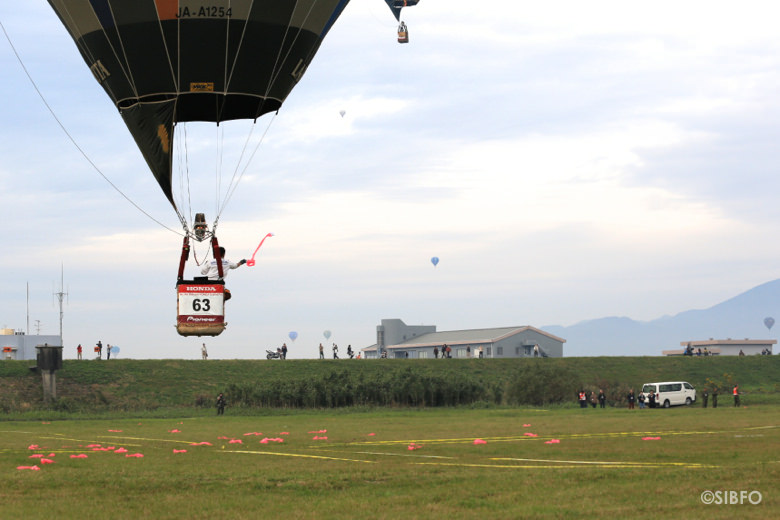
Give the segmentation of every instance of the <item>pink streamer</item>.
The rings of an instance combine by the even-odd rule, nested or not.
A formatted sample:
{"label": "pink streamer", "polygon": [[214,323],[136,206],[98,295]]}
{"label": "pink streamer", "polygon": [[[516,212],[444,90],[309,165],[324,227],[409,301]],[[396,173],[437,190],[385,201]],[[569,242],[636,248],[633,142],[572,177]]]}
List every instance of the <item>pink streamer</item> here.
{"label": "pink streamer", "polygon": [[54,464],[55,462],[54,460],[46,458],[39,459],[41,464]]}
{"label": "pink streamer", "polygon": [[643,437],[642,440],[659,440],[662,438],[659,436],[657,437]]}
{"label": "pink streamer", "polygon": [[538,434],[530,433],[531,432],[528,432],[524,433],[524,436],[533,437],[538,437]]}
{"label": "pink streamer", "polygon": [[128,451],[128,450],[124,448],[120,448],[115,450],[115,453],[127,453]]}
{"label": "pink streamer", "polygon": [[128,458],[143,458],[144,456],[144,455],[140,453],[137,453],[133,454],[126,454],[125,457]]}
{"label": "pink streamer", "polygon": [[36,465],[32,466],[18,466],[17,469],[20,470],[29,470],[38,471],[41,469]]}
{"label": "pink streamer", "polygon": [[182,449],[178,450],[179,449],[173,449],[173,453],[176,454],[182,453],[186,453],[187,451],[186,449]]}
{"label": "pink streamer", "polygon": [[27,447],[28,450],[35,450],[39,449],[39,446],[37,444],[33,444]]}
{"label": "pink streamer", "polygon": [[85,454],[73,454],[75,455],[70,455],[70,458],[73,459],[82,459],[87,458],[89,457]]}
{"label": "pink streamer", "polygon": [[249,268],[250,267],[255,265],[255,256],[262,245],[266,238],[275,236],[272,234],[274,233],[269,233],[263,237],[253,254],[250,260],[247,261],[246,264]]}
{"label": "pink streamer", "polygon": [[473,442],[473,444],[477,445],[482,444],[487,444],[487,441],[486,441],[482,439],[475,439]]}
{"label": "pink streamer", "polygon": [[41,458],[45,455],[41,454],[34,454],[28,457],[29,458]]}
{"label": "pink streamer", "polygon": [[229,441],[229,444],[242,444],[242,440],[238,439],[233,439]]}
{"label": "pink streamer", "polygon": [[545,441],[545,444],[556,444],[560,443],[560,440],[558,439],[552,439],[548,441]]}
{"label": "pink streamer", "polygon": [[326,440],[329,438],[326,436],[315,436],[314,435],[313,440]]}

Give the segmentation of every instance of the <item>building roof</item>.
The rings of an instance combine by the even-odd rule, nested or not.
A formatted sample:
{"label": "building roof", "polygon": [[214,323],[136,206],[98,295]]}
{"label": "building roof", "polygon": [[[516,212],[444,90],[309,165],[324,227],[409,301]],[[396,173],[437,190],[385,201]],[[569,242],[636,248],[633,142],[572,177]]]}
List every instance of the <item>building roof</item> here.
{"label": "building roof", "polygon": [[[515,327],[507,327],[434,332],[424,334],[398,344],[387,346],[387,349],[417,347],[431,347],[446,344],[451,346],[460,345],[468,345],[478,343],[494,343],[523,332],[533,331],[565,344],[566,340],[531,326],[517,326]],[[363,350],[375,349],[376,345]]]}

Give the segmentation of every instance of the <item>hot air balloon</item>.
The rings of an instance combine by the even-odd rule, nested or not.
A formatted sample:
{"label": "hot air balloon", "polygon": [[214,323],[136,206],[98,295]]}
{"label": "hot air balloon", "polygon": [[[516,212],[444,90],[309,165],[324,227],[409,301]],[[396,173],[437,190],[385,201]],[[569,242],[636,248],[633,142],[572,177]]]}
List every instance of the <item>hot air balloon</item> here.
{"label": "hot air balloon", "polygon": [[296,331],[292,331],[290,332],[289,332],[288,336],[290,339],[290,340],[294,342],[298,336],[298,334]]}
{"label": "hot air balloon", "polygon": [[408,29],[405,23],[400,20],[401,12],[404,7],[414,6],[418,4],[420,0],[385,0],[395,17],[399,21],[398,32],[398,43],[409,43]]}
{"label": "hot air balloon", "polygon": [[[190,223],[175,202],[172,179],[173,159],[178,150],[174,138],[178,125],[190,122],[220,123],[235,120],[255,121],[264,114],[277,111],[305,72],[323,40],[350,0],[215,0],[211,2],[196,0],[48,0],[71,36],[89,69],[116,107],[164,194],[177,214],[184,230],[184,237],[177,281],[178,307],[177,331],[182,335],[219,335],[224,329],[224,287],[221,257],[216,237],[216,230],[220,215],[232,192],[225,193],[210,231],[203,213],[198,213]],[[183,278],[184,267],[190,252],[189,238],[199,241],[211,240],[211,250],[219,270],[219,280],[207,283]]]}
{"label": "hot air balloon", "polygon": [[345,116],[346,112],[346,111],[342,109],[342,110],[339,111],[340,116],[343,118]]}
{"label": "hot air balloon", "polygon": [[388,6],[391,10],[398,21],[400,21],[401,12],[404,7],[416,6],[419,2],[419,0],[385,0]]}
{"label": "hot air balloon", "polygon": [[763,321],[764,325],[766,326],[768,330],[772,330],[771,329],[775,322],[774,318],[770,317],[766,317]]}
{"label": "hot air balloon", "polygon": [[331,336],[331,334],[332,334],[330,330],[325,330],[323,333],[323,335],[327,341]]}
{"label": "hot air balloon", "polygon": [[439,258],[435,256],[431,258],[431,262],[434,266],[435,267],[437,266],[439,262]]}

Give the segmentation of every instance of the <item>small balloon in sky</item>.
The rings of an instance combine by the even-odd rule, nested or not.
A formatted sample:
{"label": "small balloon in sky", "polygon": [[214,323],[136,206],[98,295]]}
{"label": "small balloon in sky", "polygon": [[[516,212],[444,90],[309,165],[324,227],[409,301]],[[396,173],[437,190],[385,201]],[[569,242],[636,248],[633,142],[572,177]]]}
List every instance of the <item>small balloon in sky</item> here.
{"label": "small balloon in sky", "polygon": [[331,334],[332,334],[330,330],[325,330],[323,333],[323,335],[327,341],[331,336]]}
{"label": "small balloon in sky", "polygon": [[439,262],[439,258],[435,256],[431,258],[431,263],[436,267]]}
{"label": "small balloon in sky", "polygon": [[342,118],[345,116],[346,112],[345,110],[340,110],[340,112],[339,113]]}
{"label": "small balloon in sky", "polygon": [[120,348],[117,346],[115,345],[111,347],[111,353],[115,355],[119,353],[120,352]]}
{"label": "small balloon in sky", "polygon": [[770,331],[775,322],[774,318],[770,317],[766,317],[764,320],[764,325],[768,328]]}
{"label": "small balloon in sky", "polygon": [[288,337],[293,341],[295,341],[298,336],[298,333],[295,331],[291,331],[290,333],[289,331]]}

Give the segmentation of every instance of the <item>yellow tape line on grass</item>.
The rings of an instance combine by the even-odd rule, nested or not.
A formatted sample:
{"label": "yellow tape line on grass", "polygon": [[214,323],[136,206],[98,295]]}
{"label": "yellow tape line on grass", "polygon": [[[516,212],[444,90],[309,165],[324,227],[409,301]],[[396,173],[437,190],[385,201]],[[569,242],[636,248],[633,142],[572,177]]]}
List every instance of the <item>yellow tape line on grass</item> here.
{"label": "yellow tape line on grass", "polygon": [[377,461],[332,457],[313,455],[289,453],[243,450],[220,450],[219,453],[240,453],[277,456],[307,458],[328,460],[352,462],[373,463]]}

